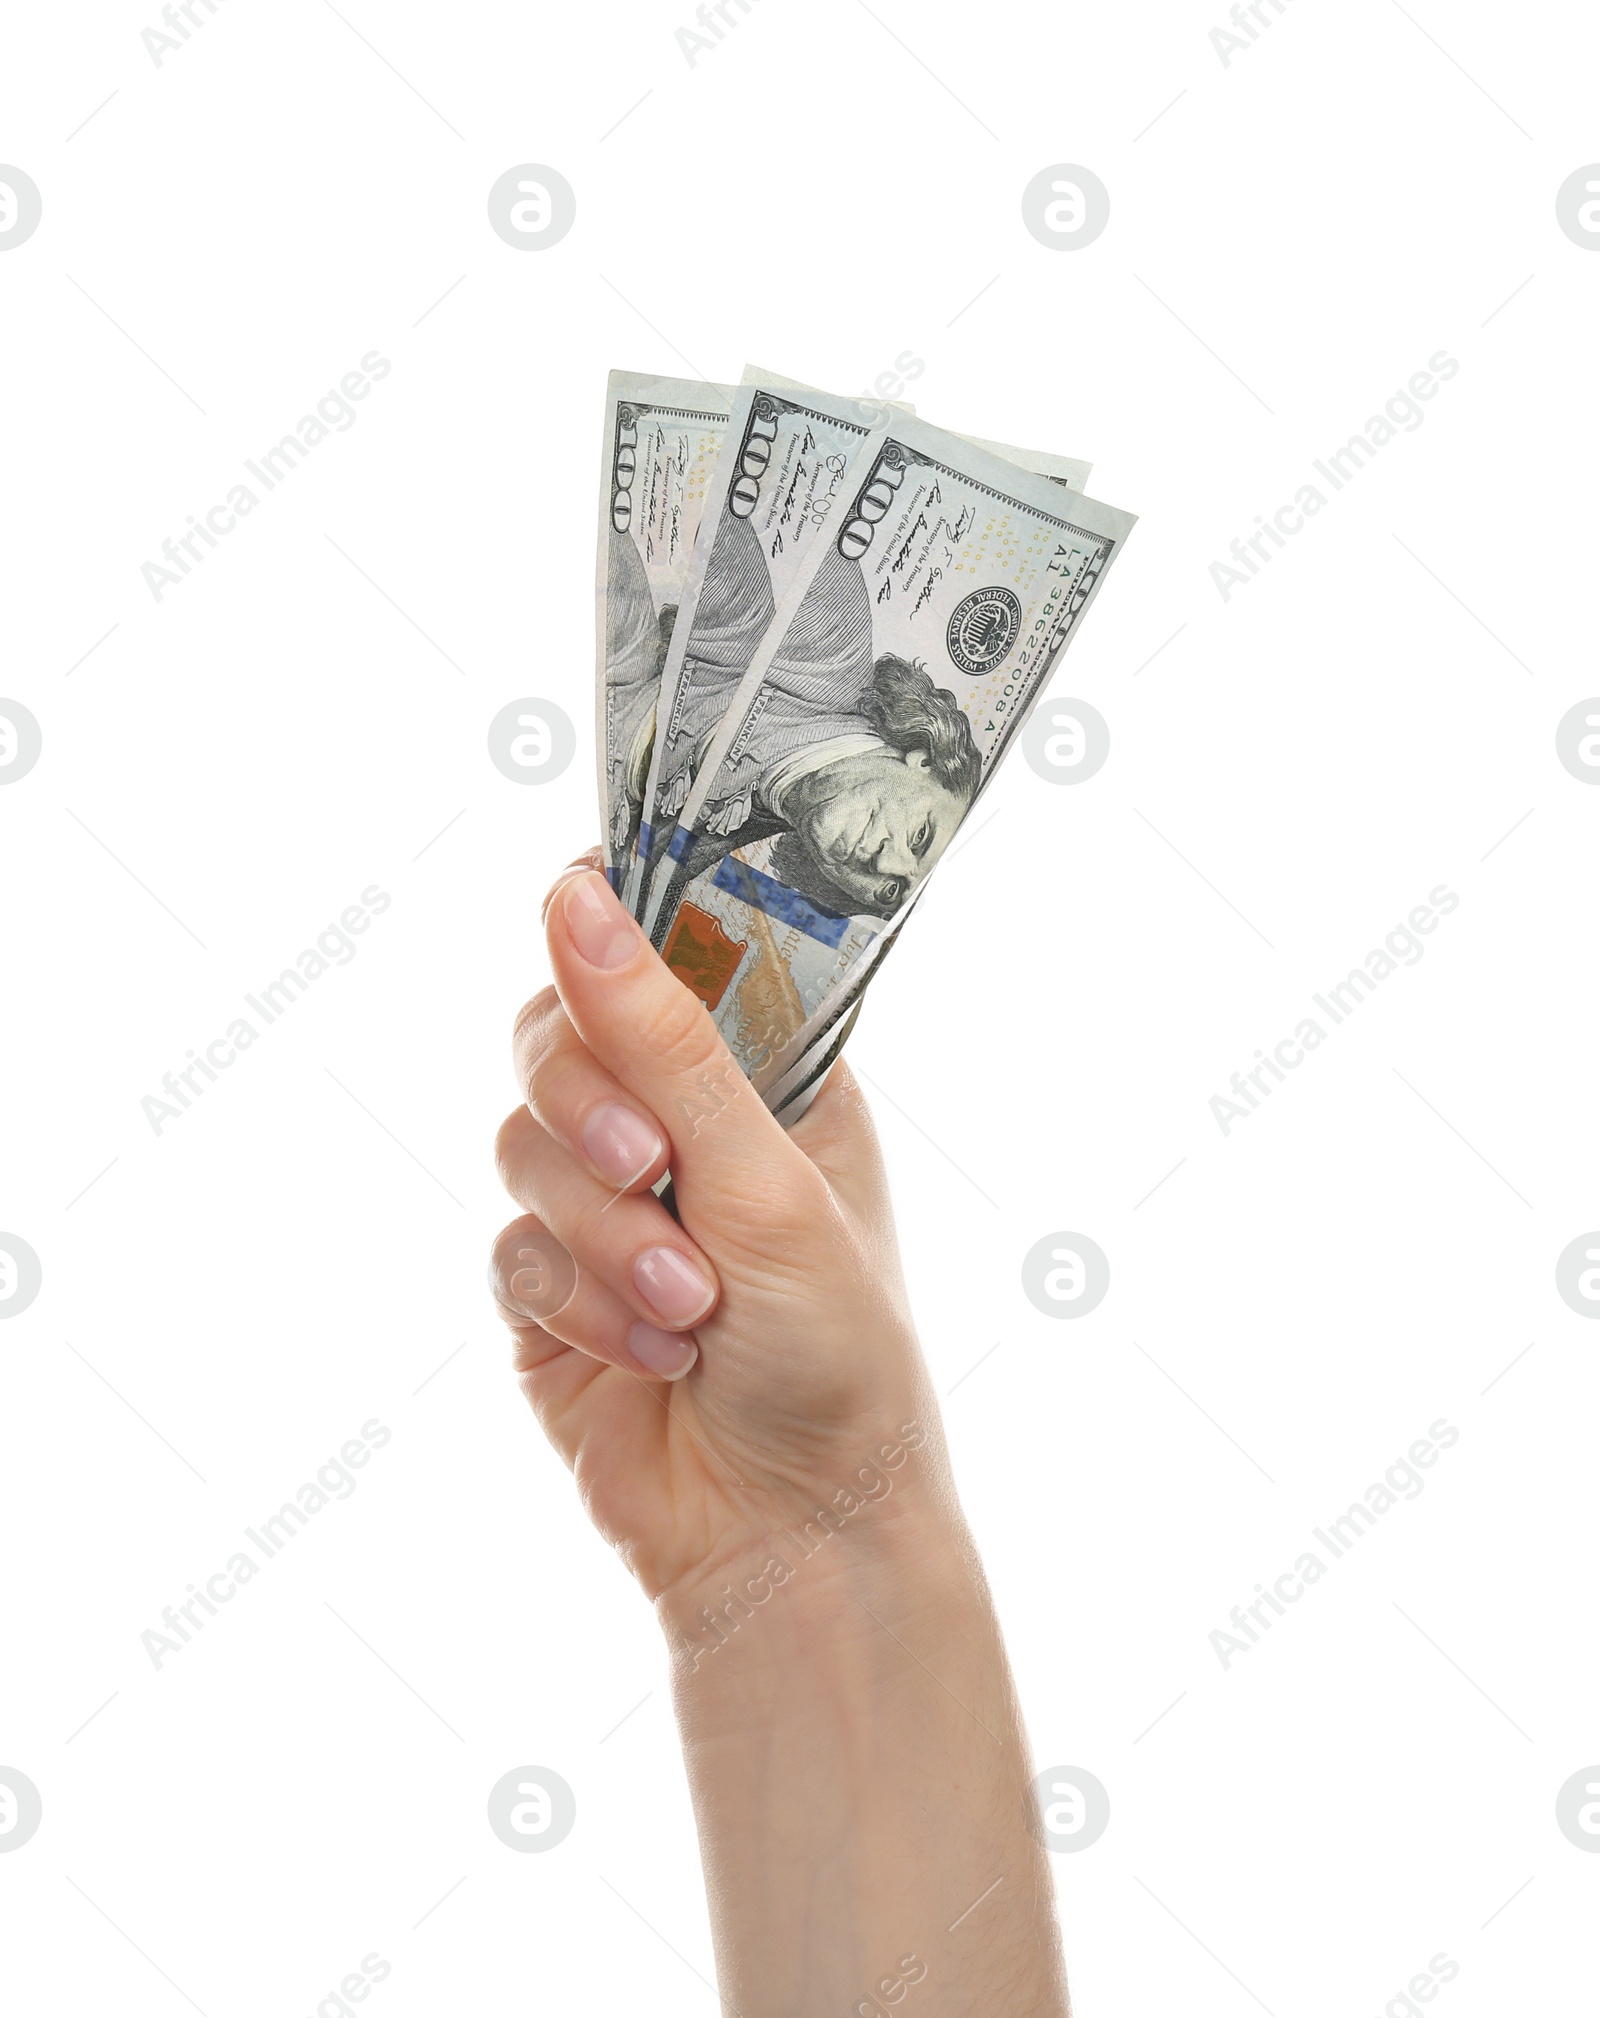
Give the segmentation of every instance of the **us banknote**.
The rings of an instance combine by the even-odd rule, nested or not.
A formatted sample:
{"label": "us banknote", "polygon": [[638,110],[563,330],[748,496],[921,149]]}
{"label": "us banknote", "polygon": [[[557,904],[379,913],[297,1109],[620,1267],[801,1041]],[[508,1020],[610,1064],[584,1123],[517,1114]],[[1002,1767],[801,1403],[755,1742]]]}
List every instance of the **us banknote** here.
{"label": "us banknote", "polygon": [[598,641],[596,738],[606,866],[615,888],[632,859],[654,733],[656,695],[672,629],[682,598],[702,509],[723,444],[734,397],[733,388],[615,371],[608,380],[602,472],[602,505],[597,565]]}
{"label": "us banknote", "polygon": [[1135,521],[926,422],[894,415],[858,451],[848,495],[797,570],[746,675],[690,753],[691,781],[652,891],[653,935],[667,962],[706,1004],[745,1071],[764,1092],[793,1071],[851,997],[855,973],[903,919],[1011,743]]}
{"label": "us banknote", "polygon": [[656,733],[625,901],[644,919],[661,853],[689,793],[694,759],[750,665],[795,574],[829,523],[846,489],[854,457],[886,412],[882,405],[821,394],[789,383],[782,389],[756,379],[735,392],[722,458],[712,474],[701,529],[659,681]]}
{"label": "us banknote", "polygon": [[[879,959],[886,953],[896,933],[882,935],[851,971],[848,982],[830,997],[826,1016],[813,1020],[814,1033],[799,1060],[766,1086],[765,1099],[774,1112],[789,1126],[809,1105],[859,1019],[863,993]],[[1084,491],[1092,472],[1091,462],[960,433],[961,440],[1075,491]],[[757,382],[791,391],[810,391],[808,386],[762,367],[746,366],[741,383]],[[889,410],[914,416],[916,408],[908,403],[884,401]]]}

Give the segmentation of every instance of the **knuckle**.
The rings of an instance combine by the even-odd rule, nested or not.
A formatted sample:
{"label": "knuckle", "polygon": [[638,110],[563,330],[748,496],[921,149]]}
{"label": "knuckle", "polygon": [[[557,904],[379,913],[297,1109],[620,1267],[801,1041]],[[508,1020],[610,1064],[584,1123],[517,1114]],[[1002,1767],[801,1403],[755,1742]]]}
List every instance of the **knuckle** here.
{"label": "knuckle", "polygon": [[505,1321],[515,1326],[549,1323],[571,1302],[578,1288],[578,1267],[572,1254],[538,1216],[529,1214],[507,1225],[495,1240],[490,1256],[489,1279],[491,1294]]}
{"label": "knuckle", "polygon": [[541,1219],[535,1214],[525,1213],[507,1223],[495,1237],[491,1246],[489,1263],[491,1280],[503,1283],[507,1281],[516,1264],[518,1250],[530,1242],[549,1238],[548,1231]]}
{"label": "knuckle", "polygon": [[514,1191],[513,1175],[521,1169],[536,1124],[525,1106],[511,1111],[497,1131],[494,1149],[496,1171],[506,1189]]}
{"label": "knuckle", "polygon": [[550,1129],[555,1117],[569,1117],[574,1104],[572,1090],[576,1076],[575,1046],[552,1044],[535,1054],[529,1065],[525,1081],[528,1109]]}
{"label": "knuckle", "polygon": [[507,1324],[515,1328],[525,1326],[530,1322],[528,1315],[514,1307],[508,1292],[511,1265],[510,1256],[516,1240],[525,1236],[527,1221],[523,1219],[506,1226],[495,1237],[489,1250],[486,1273],[488,1291],[498,1316]]}
{"label": "knuckle", "polygon": [[517,1013],[513,1029],[513,1054],[519,1074],[525,1079],[534,1061],[558,1039],[563,1025],[570,1029],[556,989],[547,986],[522,1006]]}

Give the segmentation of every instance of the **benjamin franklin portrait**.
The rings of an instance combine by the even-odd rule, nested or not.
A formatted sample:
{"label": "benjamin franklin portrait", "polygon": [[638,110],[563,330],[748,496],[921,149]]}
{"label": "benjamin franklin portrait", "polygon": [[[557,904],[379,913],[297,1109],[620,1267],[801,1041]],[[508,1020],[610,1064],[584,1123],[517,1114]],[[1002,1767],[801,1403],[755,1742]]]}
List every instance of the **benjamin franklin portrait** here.
{"label": "benjamin franklin portrait", "polygon": [[[833,915],[892,916],[927,874],[967,811],[981,780],[981,762],[967,718],[951,692],[936,686],[922,665],[889,654],[871,658],[871,608],[862,568],[830,544],[807,593],[773,654],[761,690],[693,823],[695,839],[674,876],[675,893],[734,849],[776,835],[770,870],[778,879]],[[725,711],[773,616],[770,582],[756,534],[747,521],[728,521],[710,561],[689,648],[674,767],[663,775],[656,839],[658,853]]]}

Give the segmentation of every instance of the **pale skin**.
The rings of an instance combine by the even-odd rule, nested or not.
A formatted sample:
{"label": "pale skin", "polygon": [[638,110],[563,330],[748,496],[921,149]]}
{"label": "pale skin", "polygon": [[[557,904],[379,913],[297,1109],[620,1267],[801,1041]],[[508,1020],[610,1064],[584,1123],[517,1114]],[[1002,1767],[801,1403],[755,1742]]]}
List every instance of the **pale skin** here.
{"label": "pale skin", "polygon": [[[496,1151],[504,1183],[524,1213],[497,1238],[491,1276],[523,1391],[575,1478],[586,1511],[652,1600],[668,1644],[678,1720],[696,1812],[724,2008],[746,2018],[967,2018],[975,2011],[1064,2018],[1068,2008],[1047,1856],[1029,1826],[1033,1771],[999,1630],[950,1474],[938,1413],[907,1305],[883,1171],[869,1114],[847,1066],[837,1065],[810,1112],[787,1134],[738,1072],[702,1006],[665,967],[591,865],[574,865],[547,899],[546,926],[555,984],[519,1014],[513,1052],[525,1103],[502,1125]],[[681,1223],[650,1192],[670,1166]]]}

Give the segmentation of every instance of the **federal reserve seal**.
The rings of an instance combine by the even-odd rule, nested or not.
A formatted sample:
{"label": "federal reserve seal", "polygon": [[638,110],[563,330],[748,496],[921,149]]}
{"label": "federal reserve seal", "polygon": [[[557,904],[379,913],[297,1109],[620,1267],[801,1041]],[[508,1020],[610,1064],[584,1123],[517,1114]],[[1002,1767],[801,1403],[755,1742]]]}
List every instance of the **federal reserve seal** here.
{"label": "federal reserve seal", "polygon": [[1000,663],[1014,643],[1020,627],[1021,605],[1016,595],[1004,587],[991,587],[969,594],[954,611],[947,628],[947,648],[954,665],[967,674],[982,674]]}

